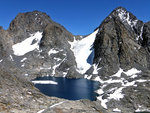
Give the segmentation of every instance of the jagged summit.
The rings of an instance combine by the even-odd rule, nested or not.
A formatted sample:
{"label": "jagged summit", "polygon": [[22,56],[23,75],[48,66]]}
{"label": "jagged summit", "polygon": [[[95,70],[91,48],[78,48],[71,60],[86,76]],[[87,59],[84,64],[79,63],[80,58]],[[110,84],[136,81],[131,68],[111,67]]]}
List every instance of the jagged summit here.
{"label": "jagged summit", "polygon": [[113,11],[118,10],[119,9],[120,11],[120,9],[126,11],[127,11],[127,9],[121,6],[116,7]]}
{"label": "jagged summit", "polygon": [[136,30],[137,34],[140,32],[140,29],[143,24],[143,22],[137,19],[138,18],[131,13],[132,12],[126,11],[128,10],[122,7],[117,7],[117,8],[113,10],[110,14],[104,21],[105,22],[110,21],[112,19],[118,20],[119,21],[125,25],[128,29],[132,30]]}
{"label": "jagged summit", "polygon": [[113,16],[118,17],[119,15],[119,17],[122,21],[127,18],[128,20],[128,18],[132,20],[136,20],[137,19],[136,16],[135,16],[129,11],[123,7],[118,7],[112,11],[110,15],[111,16]]}
{"label": "jagged summit", "polygon": [[[11,22],[9,27],[8,30],[7,30],[13,39],[14,43],[16,43],[20,42],[28,37],[30,37],[30,35],[35,33],[39,31],[39,32],[43,32],[45,34],[46,29],[50,29],[55,31],[56,32],[59,28],[59,31],[71,35],[68,37],[73,37],[71,33],[66,30],[63,26],[53,21],[47,14],[36,10],[37,11],[23,13],[19,13],[12,22]],[[70,38],[68,38],[68,40],[73,40]]]}
{"label": "jagged summit", "polygon": [[49,23],[52,22],[52,21],[49,16],[45,13],[38,11],[32,11],[34,12],[20,13],[18,14],[15,19],[11,22],[8,30],[12,32],[17,32],[18,30],[22,30],[26,31],[27,30],[31,32],[33,28],[34,29],[41,30],[43,28]]}
{"label": "jagged summit", "polygon": [[132,13],[128,12],[125,8],[121,7],[117,8],[116,7],[115,11],[113,11],[112,15],[117,16],[119,17],[122,22],[126,22],[132,27],[136,26],[138,20]]}
{"label": "jagged summit", "polygon": [[111,12],[111,14],[114,13],[124,12],[127,13],[132,13],[130,12],[125,8],[121,6],[117,7]]}

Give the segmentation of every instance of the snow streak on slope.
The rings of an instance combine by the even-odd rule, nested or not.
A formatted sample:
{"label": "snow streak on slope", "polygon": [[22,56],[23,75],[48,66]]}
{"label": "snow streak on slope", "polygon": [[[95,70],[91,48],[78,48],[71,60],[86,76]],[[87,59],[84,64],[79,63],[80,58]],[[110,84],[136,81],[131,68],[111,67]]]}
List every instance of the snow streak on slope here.
{"label": "snow streak on slope", "polygon": [[[23,41],[12,46],[13,52],[14,50],[14,55],[19,56],[21,56],[27,53],[36,49],[39,49],[39,43],[42,37],[42,32],[35,32],[37,33],[33,34],[28,38]],[[32,42],[36,41],[35,42],[35,43]]]}
{"label": "snow streak on slope", "polygon": [[[96,92],[100,95],[96,98],[101,101],[101,105],[106,109],[109,107],[107,106],[110,101],[111,103],[111,100],[116,101],[120,101],[120,99],[124,98],[125,94],[123,92],[124,89],[132,86],[133,87],[138,87],[138,83],[149,82],[150,80],[144,79],[140,79],[136,76],[140,76],[141,70],[137,70],[136,68],[133,68],[127,71],[122,71],[124,70],[120,68],[117,73],[111,76],[109,77],[111,78],[105,79],[106,80],[101,79],[101,76],[97,76],[95,79],[95,81],[99,81],[101,84],[101,88]],[[122,76],[123,72],[126,76]]]}
{"label": "snow streak on slope", "polygon": [[69,42],[71,45],[71,50],[73,51],[77,65],[78,71],[82,74],[86,72],[90,67],[91,66],[87,61],[87,60],[89,56],[92,52],[92,46],[94,42],[96,35],[98,32],[98,30],[95,31],[95,32],[86,37],[81,40],[74,40],[73,42]]}
{"label": "snow streak on slope", "polygon": [[119,9],[117,10],[119,18],[124,22],[126,21],[131,27],[132,28],[134,28],[132,27],[136,25],[138,20],[137,19],[133,20],[131,18],[129,12],[126,11],[122,9]]}

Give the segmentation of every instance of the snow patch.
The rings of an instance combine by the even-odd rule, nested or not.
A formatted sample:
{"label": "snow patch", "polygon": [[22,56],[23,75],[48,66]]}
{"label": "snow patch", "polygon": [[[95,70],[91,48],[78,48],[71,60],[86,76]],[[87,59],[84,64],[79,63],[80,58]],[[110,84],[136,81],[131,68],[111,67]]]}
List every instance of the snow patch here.
{"label": "snow patch", "polygon": [[89,76],[86,74],[85,73],[84,78],[87,78]]}
{"label": "snow patch", "polygon": [[1,62],[4,60],[2,59],[0,61]]}
{"label": "snow patch", "polygon": [[101,80],[99,76],[98,75],[95,79],[95,81],[98,81],[103,84],[105,81]]}
{"label": "snow patch", "polygon": [[41,110],[36,113],[40,113],[44,112],[45,109]]}
{"label": "snow patch", "polygon": [[142,33],[143,35],[143,30],[144,24],[141,28],[140,36],[141,40],[143,40]]}
{"label": "snow patch", "polygon": [[[127,78],[134,78],[138,76],[135,74],[141,73],[141,71],[136,69],[137,68],[133,68],[127,71],[122,71],[124,70],[120,68],[117,73],[111,76],[112,77],[106,80],[103,80],[99,77],[101,76],[98,76],[93,80],[98,81],[101,83],[101,88],[96,91],[96,92],[100,95],[96,98],[101,101],[101,105],[106,109],[107,109],[107,102],[108,102],[112,99],[116,100],[117,101],[118,101],[125,96],[124,95],[122,92],[123,89],[130,86],[136,86],[136,84],[134,83],[139,82],[144,82],[149,80],[134,80],[130,82],[131,81],[126,80],[126,78],[122,77],[121,74],[124,73],[127,75]],[[105,89],[108,85],[113,84],[116,83],[121,84],[121,86],[119,85],[110,89],[107,90]],[[106,93],[107,97],[103,99],[103,97]]]}
{"label": "snow patch", "polygon": [[62,102],[57,103],[49,107],[52,108],[59,105],[64,103],[66,101],[62,101]]}
{"label": "snow patch", "polygon": [[58,83],[54,81],[48,80],[33,80],[35,81],[31,81],[35,84],[52,84],[57,85]]}
{"label": "snow patch", "polygon": [[10,60],[13,61],[14,61],[14,60],[11,54],[10,56]]}
{"label": "snow patch", "polygon": [[150,80],[145,80],[139,79],[141,80],[136,80],[136,82],[141,82],[139,83],[148,81]]}
{"label": "snow patch", "polygon": [[107,104],[105,104],[109,101],[107,99],[103,99],[102,96],[100,96],[96,98],[101,101],[101,106],[106,109],[107,109]]}
{"label": "snow patch", "polygon": [[[39,50],[39,43],[42,37],[42,32],[36,32],[35,34],[31,34],[31,36],[23,41],[19,43],[13,45],[12,48],[14,52],[14,55],[18,56],[22,56],[29,52],[30,52],[36,49]],[[32,42],[34,41],[36,41],[33,45]]]}
{"label": "snow patch", "polygon": [[25,62],[23,61],[27,60],[27,58],[23,58],[20,62]]}
{"label": "snow patch", "polygon": [[[139,39],[139,37],[142,41],[143,39],[142,35],[143,33],[143,29],[144,25],[142,25],[140,33],[140,35],[136,37],[137,42]],[[140,49],[140,48],[141,47],[137,48]]]}
{"label": "snow patch", "polygon": [[54,60],[58,61],[62,61],[60,60],[62,59],[54,57]]}
{"label": "snow patch", "polygon": [[139,76],[137,75],[132,75],[131,78],[135,78]]}
{"label": "snow patch", "polygon": [[142,108],[142,106],[138,106],[140,107],[136,110],[134,111],[137,112],[149,113],[150,111],[149,109]]}
{"label": "snow patch", "polygon": [[89,80],[92,78],[92,75],[89,75],[85,74],[84,77],[85,78]]}
{"label": "snow patch", "polygon": [[66,56],[62,61],[57,64],[56,64],[52,67],[53,71],[52,72],[52,76],[54,76],[56,72],[56,68],[60,66],[62,62],[64,62],[66,60]]}
{"label": "snow patch", "polygon": [[134,75],[135,77],[135,74],[141,73],[141,70],[137,70],[136,68],[133,68],[125,72],[126,71],[122,71],[124,70],[120,68],[118,72],[115,74],[111,76],[121,77],[121,73],[125,73],[127,76],[131,76]]}
{"label": "snow patch", "polygon": [[86,78],[90,80],[92,77],[92,75],[91,75]]}
{"label": "snow patch", "polygon": [[89,56],[92,52],[92,48],[91,50],[93,44],[95,40],[96,34],[97,34],[99,30],[97,28],[97,30],[88,36],[80,40],[75,40],[75,38],[73,42],[69,42],[71,46],[71,50],[73,51],[77,65],[78,71],[79,72],[82,74],[86,72],[91,66],[87,61],[87,60]]}
{"label": "snow patch", "polygon": [[28,74],[25,74],[25,76],[28,76]]}
{"label": "snow patch", "polygon": [[113,76],[120,77],[122,72],[123,72],[123,69],[120,68],[118,72],[115,74],[111,76]]}
{"label": "snow patch", "polygon": [[55,54],[59,52],[60,51],[57,51],[53,49],[51,49],[48,53],[48,55],[53,54]]}
{"label": "snow patch", "polygon": [[138,70],[135,68],[133,68],[125,72],[124,73],[129,76],[134,75],[142,72],[140,71],[142,70]]}
{"label": "snow patch", "polygon": [[67,73],[68,72],[63,72],[63,77],[66,77]]}
{"label": "snow patch", "polygon": [[123,80],[122,82],[122,86],[126,87],[133,86],[135,85],[135,81],[129,82],[128,83],[125,79],[124,81],[127,83],[123,83]]}
{"label": "snow patch", "polygon": [[22,64],[21,67],[24,67],[25,65],[26,64]]}
{"label": "snow patch", "polygon": [[45,70],[43,69],[47,70],[51,69],[51,67],[40,67],[40,70]]}
{"label": "snow patch", "polygon": [[98,71],[100,68],[98,70],[97,65],[94,64],[93,67],[94,69],[93,74],[98,74]]}
{"label": "snow patch", "polygon": [[109,95],[108,99],[112,99],[119,100],[125,96],[122,94],[122,91],[123,87],[120,88],[116,90],[115,91],[114,93]]}
{"label": "snow patch", "polygon": [[104,93],[103,89],[98,89],[96,92],[100,95]]}
{"label": "snow patch", "polygon": [[127,22],[129,26],[130,25],[132,29],[134,25],[135,26],[136,25],[138,20],[132,20],[130,17],[130,13],[122,9],[118,9],[118,11],[117,9],[118,15],[121,21],[122,19],[123,22]]}
{"label": "snow patch", "polygon": [[121,110],[117,108],[113,109],[114,112],[121,112]]}

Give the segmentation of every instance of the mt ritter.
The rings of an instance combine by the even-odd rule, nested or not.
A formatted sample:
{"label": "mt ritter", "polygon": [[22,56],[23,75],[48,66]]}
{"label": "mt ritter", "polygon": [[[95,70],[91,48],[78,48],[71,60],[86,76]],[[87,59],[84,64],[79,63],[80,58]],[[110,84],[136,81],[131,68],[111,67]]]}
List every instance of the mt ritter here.
{"label": "mt ritter", "polygon": [[[126,113],[150,112],[150,22],[145,23],[138,19],[131,13],[124,8],[119,7],[114,10],[111,13],[90,35],[84,36],[76,36],[69,32],[61,25],[53,21],[47,14],[37,11],[23,13],[19,13],[16,17],[10,24],[9,28],[5,30],[0,26],[0,101],[0,112],[5,113],[84,113],[119,113],[117,112]],[[96,101],[84,100],[73,101],[54,97],[48,97],[38,91],[34,86],[31,81],[37,77],[41,77],[44,76],[64,77],[71,78],[84,78],[100,82],[99,90],[97,90],[98,95]]]}

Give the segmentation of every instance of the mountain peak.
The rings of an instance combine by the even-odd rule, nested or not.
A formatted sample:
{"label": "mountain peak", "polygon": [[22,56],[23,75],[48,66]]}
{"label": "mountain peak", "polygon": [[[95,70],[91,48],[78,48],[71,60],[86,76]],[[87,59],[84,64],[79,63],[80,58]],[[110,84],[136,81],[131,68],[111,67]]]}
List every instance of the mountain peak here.
{"label": "mountain peak", "polygon": [[8,30],[14,32],[20,31],[20,29],[23,31],[27,30],[29,31],[33,31],[31,30],[36,29],[36,31],[41,31],[41,28],[44,28],[48,23],[52,23],[52,21],[50,17],[45,13],[35,10],[36,11],[21,13],[19,13],[12,22],[11,22]]}
{"label": "mountain peak", "polygon": [[118,16],[116,15],[122,13],[126,14],[131,12],[127,11],[127,9],[123,7],[120,6],[116,8],[112,11],[111,15],[112,14]]}
{"label": "mountain peak", "polygon": [[125,9],[126,8],[121,7],[117,7],[111,14],[112,17],[118,18],[119,16],[119,20],[120,20],[124,23],[126,23],[132,27],[135,26],[138,20],[133,14]]}
{"label": "mountain peak", "polygon": [[114,9],[115,11],[120,10],[127,11],[127,9],[121,6],[118,7]]}
{"label": "mountain peak", "polygon": [[[143,65],[143,61],[138,60],[140,61],[135,60],[136,62],[135,62],[129,59],[136,59],[136,57],[135,55],[129,53],[137,53],[137,56],[140,56],[139,48],[141,47],[143,40],[142,36],[143,32],[143,23],[139,20],[131,13],[124,8],[123,7],[119,7],[112,11],[112,12],[102,23],[99,27],[100,30],[98,35],[97,35],[94,43],[95,55],[94,62],[98,62],[100,66],[98,67],[104,67],[105,64],[107,64],[105,69],[112,70],[114,71],[110,74],[110,75],[116,72],[114,70],[116,70],[117,73],[118,69],[116,68],[120,67],[125,70],[128,69],[138,62],[139,64]],[[99,59],[97,59],[97,56],[101,56],[99,58],[101,59],[101,63],[99,63]],[[109,54],[108,58],[105,58],[107,57],[102,55],[104,54]],[[107,62],[108,59],[111,59],[111,60]],[[110,54],[112,54],[111,58],[110,58]],[[111,64],[108,66],[109,62]],[[105,73],[104,75],[109,75]],[[101,48],[105,48],[104,50]],[[127,52],[128,54],[128,55],[126,54]],[[113,59],[116,58],[115,60]],[[121,60],[124,59],[126,60]]]}

